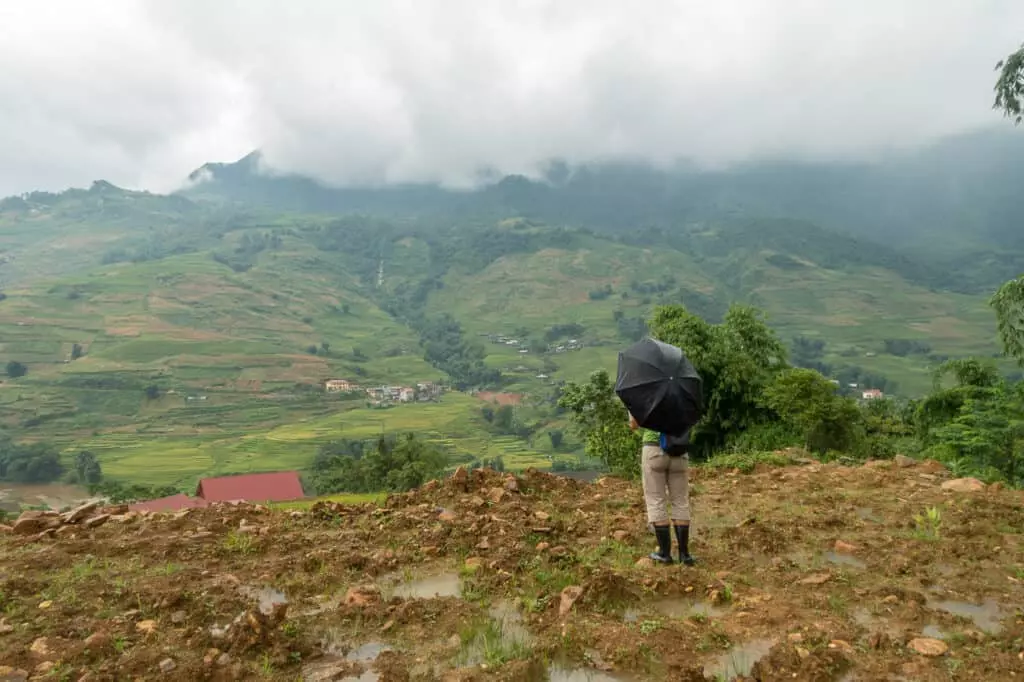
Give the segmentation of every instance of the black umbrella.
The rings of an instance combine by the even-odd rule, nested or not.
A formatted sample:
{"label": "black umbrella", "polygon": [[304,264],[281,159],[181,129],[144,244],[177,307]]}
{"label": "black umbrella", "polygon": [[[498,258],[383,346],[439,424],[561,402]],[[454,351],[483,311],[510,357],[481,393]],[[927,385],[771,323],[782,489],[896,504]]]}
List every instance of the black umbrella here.
{"label": "black umbrella", "polygon": [[619,354],[615,391],[640,426],[666,434],[679,435],[684,433],[699,421],[703,413],[702,381],[695,369],[680,348],[646,337]]}

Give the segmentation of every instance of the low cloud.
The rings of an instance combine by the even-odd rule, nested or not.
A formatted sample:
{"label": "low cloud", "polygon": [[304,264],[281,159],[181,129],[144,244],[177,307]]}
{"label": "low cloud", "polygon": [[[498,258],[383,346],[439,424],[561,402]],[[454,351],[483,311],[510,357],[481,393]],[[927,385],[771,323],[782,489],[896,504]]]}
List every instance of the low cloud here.
{"label": "low cloud", "polygon": [[306,173],[333,184],[437,181],[459,186],[473,182],[482,168],[528,173],[553,156],[576,162],[625,156],[665,163],[681,158],[718,166],[765,155],[811,158],[863,157],[1000,121],[991,108],[994,63],[1024,41],[1024,5],[1014,0],[823,3],[810,0],[739,0],[727,3],[656,0],[633,5],[607,1],[396,0],[375,2],[238,0],[234,2],[110,0],[97,4],[11,0],[0,10],[0,194],[83,185],[100,177],[125,186],[169,191],[206,160],[232,160],[258,147],[274,169]]}

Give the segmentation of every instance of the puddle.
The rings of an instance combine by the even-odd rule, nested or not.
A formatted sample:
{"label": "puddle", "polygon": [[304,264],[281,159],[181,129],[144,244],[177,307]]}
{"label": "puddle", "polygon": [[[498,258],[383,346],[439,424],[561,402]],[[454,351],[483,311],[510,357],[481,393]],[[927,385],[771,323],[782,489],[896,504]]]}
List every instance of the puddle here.
{"label": "puddle", "polygon": [[257,601],[259,609],[263,614],[270,614],[275,604],[288,604],[287,596],[281,591],[269,586],[260,587],[248,586],[239,586],[239,592],[245,597]]}
{"label": "puddle", "polygon": [[443,597],[461,597],[461,582],[457,573],[451,572],[419,577],[411,580],[406,580],[401,576],[396,575],[381,580],[386,584],[391,583],[391,596],[407,599],[429,599]]}
{"label": "puddle", "polygon": [[488,611],[489,620],[477,630],[473,638],[462,650],[460,663],[475,665],[483,663],[493,655],[511,652],[523,652],[533,646],[533,637],[525,626],[521,615],[511,602],[501,601],[491,606]]}
{"label": "puddle", "polygon": [[829,562],[834,564],[848,566],[860,569],[863,569],[867,567],[866,563],[861,560],[849,555],[839,553],[832,551],[826,551],[823,556]]}
{"label": "puddle", "polygon": [[739,677],[749,676],[756,662],[768,654],[774,644],[773,640],[759,639],[732,648],[704,667],[704,674],[716,679],[733,680]]}
{"label": "puddle", "polygon": [[941,610],[956,616],[969,619],[981,630],[990,634],[998,634],[1001,630],[1002,613],[998,603],[990,599],[980,604],[973,604],[968,602],[952,600],[928,600],[928,607],[934,609]]}
{"label": "puddle", "polygon": [[922,631],[923,636],[926,637],[935,639],[944,640],[947,636],[945,632],[942,629],[935,625],[930,624],[924,627]]}
{"label": "puddle", "polygon": [[653,607],[657,612],[666,617],[683,619],[695,616],[703,616],[709,618],[717,618],[722,616],[726,613],[726,609],[720,608],[702,600],[676,598],[659,600],[653,603]]}
{"label": "puddle", "polygon": [[553,666],[548,669],[548,679],[552,682],[626,682],[632,678],[601,671],[595,669],[582,667],[572,668]]}
{"label": "puddle", "polygon": [[391,650],[386,644],[379,642],[371,642],[365,643],[353,649],[343,656],[339,654],[342,648],[337,641],[331,641],[324,647],[329,656],[323,660],[314,662],[304,667],[302,673],[302,681],[307,682],[326,682],[330,681],[349,682],[379,682],[380,674],[374,670],[366,669],[361,674],[339,677],[341,671],[346,670],[346,664],[358,663],[367,669],[373,663],[382,652]]}
{"label": "puddle", "polygon": [[873,523],[881,523],[884,521],[874,513],[873,507],[858,507],[856,510],[856,514],[861,520]]}
{"label": "puddle", "polygon": [[502,601],[491,606],[489,610],[489,616],[499,626],[503,641],[509,644],[518,645],[530,645],[533,641],[532,636],[523,623],[523,617],[512,602]]}

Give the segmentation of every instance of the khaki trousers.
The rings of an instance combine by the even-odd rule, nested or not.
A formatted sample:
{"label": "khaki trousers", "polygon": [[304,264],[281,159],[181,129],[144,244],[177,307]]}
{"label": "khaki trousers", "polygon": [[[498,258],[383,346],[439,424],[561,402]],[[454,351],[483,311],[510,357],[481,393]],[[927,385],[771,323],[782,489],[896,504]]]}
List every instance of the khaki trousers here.
{"label": "khaki trousers", "polygon": [[642,481],[648,520],[652,524],[661,524],[669,520],[669,505],[671,505],[671,520],[679,522],[689,522],[690,516],[688,485],[688,459],[686,455],[674,457],[667,456],[658,445],[644,445],[642,449]]}

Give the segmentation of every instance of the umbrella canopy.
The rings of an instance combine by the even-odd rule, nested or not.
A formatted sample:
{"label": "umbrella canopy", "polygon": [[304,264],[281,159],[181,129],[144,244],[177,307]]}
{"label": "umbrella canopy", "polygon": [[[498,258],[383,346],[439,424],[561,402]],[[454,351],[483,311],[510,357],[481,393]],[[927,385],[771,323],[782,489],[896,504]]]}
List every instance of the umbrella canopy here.
{"label": "umbrella canopy", "polygon": [[618,372],[615,391],[640,426],[666,434],[679,435],[684,433],[699,421],[703,413],[702,381],[695,369],[680,348],[647,337],[619,353]]}

